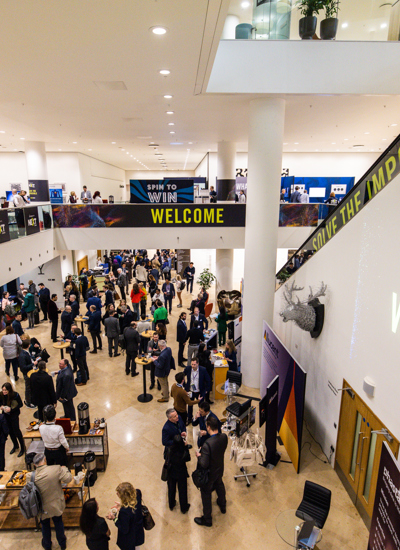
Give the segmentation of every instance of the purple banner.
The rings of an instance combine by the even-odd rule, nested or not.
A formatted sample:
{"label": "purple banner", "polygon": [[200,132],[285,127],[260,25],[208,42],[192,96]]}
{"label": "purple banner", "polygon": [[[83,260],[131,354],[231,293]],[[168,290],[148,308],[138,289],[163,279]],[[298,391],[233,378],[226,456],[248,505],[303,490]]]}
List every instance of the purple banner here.
{"label": "purple banner", "polygon": [[316,227],[318,224],[318,218],[319,204],[280,204],[279,227]]}

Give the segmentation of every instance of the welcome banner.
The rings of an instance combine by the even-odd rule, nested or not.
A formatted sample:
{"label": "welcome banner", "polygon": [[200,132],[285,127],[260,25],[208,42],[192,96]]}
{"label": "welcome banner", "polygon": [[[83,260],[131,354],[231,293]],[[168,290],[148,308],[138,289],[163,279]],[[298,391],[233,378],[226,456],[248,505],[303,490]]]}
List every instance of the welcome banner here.
{"label": "welcome banner", "polygon": [[306,373],[295,360],[268,324],[264,320],[263,327],[261,378],[261,387],[260,391],[262,396],[266,395],[267,388],[277,375],[279,376],[278,403],[278,416],[277,429],[297,473],[300,471],[300,462],[302,439],[306,377]]}

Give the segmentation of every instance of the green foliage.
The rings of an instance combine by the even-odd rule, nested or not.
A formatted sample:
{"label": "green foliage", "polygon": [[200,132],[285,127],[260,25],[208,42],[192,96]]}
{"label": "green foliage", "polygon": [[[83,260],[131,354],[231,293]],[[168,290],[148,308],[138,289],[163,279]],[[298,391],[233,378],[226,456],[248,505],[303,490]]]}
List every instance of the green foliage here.
{"label": "green foliage", "polygon": [[324,0],[324,3],[325,15],[327,19],[337,17],[338,12],[340,8],[339,7],[339,0]]}
{"label": "green foliage", "polygon": [[304,17],[311,17],[318,14],[320,10],[324,8],[326,3],[332,0],[298,0],[297,4],[296,4],[301,13]]}
{"label": "green foliage", "polygon": [[209,268],[205,268],[200,274],[197,280],[197,282],[200,286],[205,288],[205,290],[208,290],[216,279],[216,276],[210,272]]}

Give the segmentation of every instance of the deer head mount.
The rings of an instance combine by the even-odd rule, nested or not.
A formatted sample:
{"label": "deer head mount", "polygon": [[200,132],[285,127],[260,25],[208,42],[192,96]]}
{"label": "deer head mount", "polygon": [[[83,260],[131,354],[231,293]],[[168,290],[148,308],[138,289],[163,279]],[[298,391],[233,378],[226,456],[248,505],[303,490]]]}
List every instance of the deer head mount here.
{"label": "deer head mount", "polygon": [[[311,286],[309,297],[301,301],[298,295],[294,296],[295,292],[303,291],[304,287],[296,287],[294,280],[291,285],[285,284],[285,290],[283,294],[285,300],[287,304],[286,308],[280,314],[284,322],[293,321],[301,329],[305,331],[310,332],[313,337],[317,337],[320,333],[322,329],[324,314],[324,306],[320,302],[318,298],[325,295],[327,286],[322,282],[317,292],[313,293]],[[317,324],[320,325],[317,331]]]}

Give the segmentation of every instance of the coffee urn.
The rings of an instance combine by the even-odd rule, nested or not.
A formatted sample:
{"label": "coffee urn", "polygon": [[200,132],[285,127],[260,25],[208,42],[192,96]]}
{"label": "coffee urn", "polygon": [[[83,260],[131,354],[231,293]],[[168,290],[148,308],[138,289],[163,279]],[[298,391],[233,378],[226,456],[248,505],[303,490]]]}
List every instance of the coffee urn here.
{"label": "coffee urn", "polygon": [[77,406],[78,414],[79,434],[83,435],[88,433],[90,429],[89,404],[85,402],[82,402]]}

